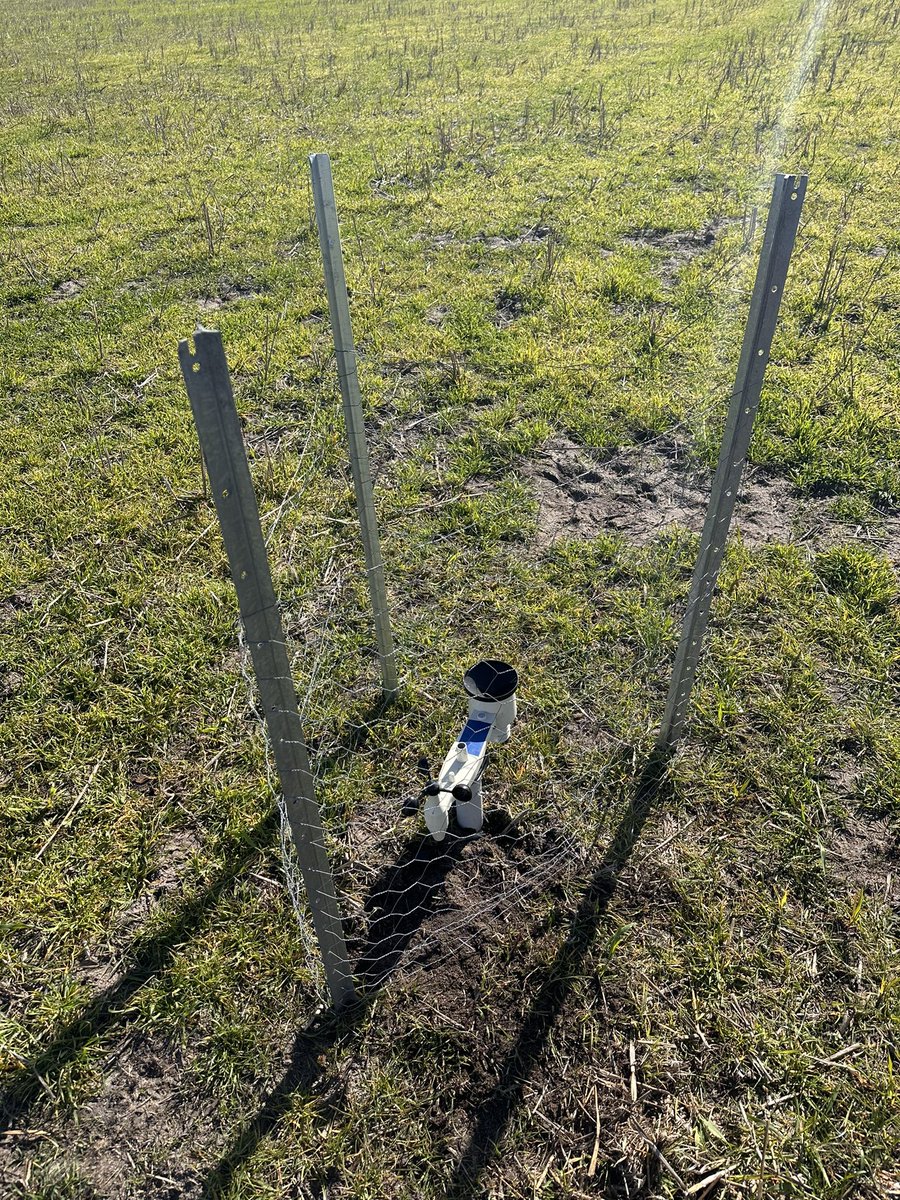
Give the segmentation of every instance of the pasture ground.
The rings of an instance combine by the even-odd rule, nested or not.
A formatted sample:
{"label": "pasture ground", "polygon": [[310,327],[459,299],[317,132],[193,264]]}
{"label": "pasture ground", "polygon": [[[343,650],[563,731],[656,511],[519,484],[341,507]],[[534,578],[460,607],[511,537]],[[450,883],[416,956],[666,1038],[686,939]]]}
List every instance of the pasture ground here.
{"label": "pasture ground", "polygon": [[[0,13],[2,273],[0,480],[0,780],[2,790],[2,1191],[24,1198],[313,1197],[332,1200],[462,1197],[877,1198],[900,1196],[898,806],[900,801],[897,264],[898,9],[888,0],[678,0],[230,3],[225,0],[27,0]],[[222,329],[247,435],[333,843],[361,939],[373,881],[353,875],[365,837],[378,839],[373,868],[418,852],[414,822],[399,815],[422,753],[436,760],[462,711],[461,670],[486,652],[516,662],[522,674],[520,726],[488,770],[490,797],[520,821],[519,860],[498,841],[458,847],[470,875],[447,875],[447,896],[469,918],[467,939],[406,960],[368,1004],[338,1022],[315,1012],[320,985],[284,889],[265,747],[237,647],[236,606],[177,366],[176,345],[199,321]],[[776,169],[809,171],[809,190],[746,479],[687,738],[653,797],[639,783],[659,719],[761,237],[751,224]],[[380,712],[306,163],[317,149],[333,155],[404,691]],[[568,835],[579,845],[566,869],[498,917],[491,896]]]}

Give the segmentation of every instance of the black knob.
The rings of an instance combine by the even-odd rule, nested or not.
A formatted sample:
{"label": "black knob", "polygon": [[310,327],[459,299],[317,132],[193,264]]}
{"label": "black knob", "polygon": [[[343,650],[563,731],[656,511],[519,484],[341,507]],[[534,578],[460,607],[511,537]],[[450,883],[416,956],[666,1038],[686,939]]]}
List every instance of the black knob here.
{"label": "black knob", "polygon": [[423,795],[434,796],[439,794],[441,789],[439,783],[435,781],[432,781],[427,784],[423,790]]}
{"label": "black knob", "polygon": [[470,786],[460,784],[453,787],[452,792],[453,797],[458,801],[467,802],[472,799],[472,792]]}
{"label": "black knob", "polygon": [[406,817],[415,815],[419,810],[421,806],[421,795],[413,795],[404,799],[402,806],[402,815]]}

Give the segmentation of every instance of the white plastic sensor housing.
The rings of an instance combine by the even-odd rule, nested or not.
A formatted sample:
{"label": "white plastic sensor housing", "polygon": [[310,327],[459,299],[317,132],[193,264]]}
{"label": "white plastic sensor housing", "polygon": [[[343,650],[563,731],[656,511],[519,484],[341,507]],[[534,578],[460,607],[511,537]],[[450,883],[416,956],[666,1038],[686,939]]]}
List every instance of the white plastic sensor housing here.
{"label": "white plastic sensor housing", "polygon": [[463,830],[478,831],[483,825],[482,776],[488,744],[508,741],[517,714],[516,695],[518,676],[514,668],[498,660],[484,660],[467,672],[463,682],[469,701],[468,720],[445,758],[437,781],[425,789],[424,816],[427,828],[436,841],[442,841],[448,831],[450,812],[455,803],[457,823]]}

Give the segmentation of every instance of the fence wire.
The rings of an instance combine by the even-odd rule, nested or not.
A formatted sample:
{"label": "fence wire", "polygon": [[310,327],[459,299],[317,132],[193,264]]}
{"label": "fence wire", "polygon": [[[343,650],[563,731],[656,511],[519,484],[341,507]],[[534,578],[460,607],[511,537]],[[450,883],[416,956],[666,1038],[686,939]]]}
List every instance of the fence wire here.
{"label": "fence wire", "polygon": [[[501,573],[529,562],[530,549],[515,540],[483,553],[460,528],[434,529],[434,516],[487,497],[497,526],[520,526],[528,503],[519,492],[498,492],[493,480],[477,478],[445,487],[433,451],[449,418],[437,408],[423,414],[389,414],[367,428],[387,575],[403,694],[394,704],[380,701],[376,653],[358,527],[346,503],[351,474],[341,451],[343,433],[340,412],[321,396],[300,421],[280,419],[280,431],[300,446],[282,496],[262,518],[281,599],[302,723],[310,749],[323,825],[356,978],[363,989],[376,988],[403,971],[429,970],[454,955],[479,955],[486,944],[501,942],[511,927],[584,874],[604,828],[597,812],[611,794],[616,756],[635,758],[635,745],[647,741],[648,723],[637,714],[618,727],[601,721],[610,781],[593,763],[592,778],[581,787],[542,779],[515,789],[503,778],[511,753],[504,747],[487,750],[484,830],[471,835],[454,824],[440,843],[427,834],[415,799],[463,724],[466,701],[460,684],[463,668],[499,652],[486,596]],[[280,853],[308,970],[324,1002],[325,983],[306,893],[282,799]],[[691,434],[722,410],[721,388],[711,389],[675,425],[635,446],[639,473],[654,453]],[[408,470],[431,470],[430,484],[412,505],[391,504],[391,493]],[[575,686],[565,698],[574,726],[583,725],[588,743],[596,734],[596,715]],[[720,260],[715,280],[728,289],[748,250],[744,244]],[[427,521],[427,552],[413,570],[402,560]],[[325,540],[330,547],[315,573],[306,562],[311,547]],[[251,655],[241,639],[242,672],[253,694]],[[304,537],[285,533],[291,515],[301,511]],[[678,484],[688,489],[705,471],[698,463]],[[661,533],[672,518],[662,516],[648,525],[648,534]],[[528,697],[529,661],[516,661]],[[283,580],[305,580],[302,591],[278,586]],[[617,358],[603,368],[612,378],[624,363]],[[269,753],[270,784],[277,793],[277,776]],[[527,697],[522,720],[530,720]]]}
{"label": "fence wire", "polygon": [[[524,804],[486,801],[485,825],[481,833],[466,833],[453,824],[443,842],[435,842],[424,829],[417,803],[424,779],[419,761],[428,744],[434,769],[465,719],[466,699],[458,677],[448,689],[448,673],[439,651],[415,635],[445,619],[433,604],[417,607],[413,621],[397,621],[402,682],[429,708],[434,701],[441,718],[380,699],[374,653],[361,650],[370,621],[365,592],[358,587],[364,568],[352,525],[348,536],[333,544],[317,585],[301,596],[283,595],[283,624],[294,633],[288,644],[302,723],[311,747],[316,789],[357,979],[364,988],[377,987],[402,969],[431,969],[450,956],[476,950],[501,935],[531,903],[579,873],[597,832],[590,822],[572,822],[572,810],[590,812],[595,808],[594,786],[575,799],[552,785]],[[291,831],[282,799],[280,845],[287,889],[297,918],[304,959],[323,1001],[325,981]],[[303,572],[304,543],[277,533],[291,500],[288,496],[263,517],[279,577]],[[307,436],[302,447],[306,473],[326,470],[326,457]],[[241,669],[249,695],[256,693],[249,649],[240,635]],[[269,783],[277,794],[279,785],[261,711],[253,706],[267,749]],[[431,563],[452,550],[455,536],[449,532],[429,543]],[[505,748],[490,748],[486,792],[497,787],[502,765],[493,761]],[[387,548],[404,539],[407,515],[384,530]],[[304,483],[296,468],[291,476],[296,498],[303,495]],[[482,652],[491,654],[489,629]],[[341,492],[339,470],[334,491]]]}
{"label": "fence wire", "polygon": [[[611,716],[594,711],[589,689],[563,681],[569,729],[581,727],[592,754],[589,779],[561,784],[530,773],[535,755],[516,758],[514,746],[490,748],[485,776],[485,830],[472,836],[453,826],[443,843],[429,838],[413,800],[423,785],[416,763],[427,754],[432,776],[465,717],[461,671],[477,659],[501,653],[488,595],[502,574],[535,564],[549,547],[515,540],[483,551],[449,519],[442,531],[434,519],[458,505],[489,498],[496,523],[522,529],[523,487],[503,490],[490,472],[451,483],[435,455],[451,437],[455,412],[429,404],[426,411],[385,406],[366,424],[402,688],[397,702],[381,705],[376,652],[358,525],[347,502],[351,480],[342,449],[343,429],[329,374],[327,325],[319,334],[323,385],[303,416],[280,412],[276,420],[293,465],[262,522],[275,568],[303,727],[310,745],[325,833],[357,979],[365,988],[380,986],[399,972],[431,969],[453,955],[476,953],[584,874],[606,832],[601,806],[615,796],[627,760],[634,775],[637,747],[648,746],[665,682],[657,666],[663,655],[635,650],[633,660],[608,663],[608,671],[639,692],[641,702]],[[734,395],[718,381],[684,403],[682,417],[626,449],[635,474],[647,479],[662,456],[681,455],[685,464],[665,479],[671,494],[643,507],[642,545],[669,531],[699,533],[708,496],[710,446]],[[721,359],[736,358],[742,282],[755,264],[755,247],[744,239],[717,258],[713,276],[735,344],[720,345]],[[324,983],[308,906],[283,805],[281,851],[306,962],[322,993]],[[585,450],[568,481],[589,483],[604,455]],[[527,698],[532,661],[542,670],[547,662],[538,647],[517,663]],[[396,499],[410,473],[419,480],[406,504]],[[599,370],[613,380],[626,361],[619,355]],[[546,719],[525,700],[523,724]],[[687,344],[696,328],[686,321],[673,336]],[[422,360],[417,369],[452,370],[455,364]],[[423,555],[413,571],[406,560],[411,544]],[[253,691],[246,646],[242,655],[248,687]],[[689,519],[673,518],[672,508],[689,511]],[[534,494],[524,500],[534,518]],[[608,400],[612,426],[616,401]]]}

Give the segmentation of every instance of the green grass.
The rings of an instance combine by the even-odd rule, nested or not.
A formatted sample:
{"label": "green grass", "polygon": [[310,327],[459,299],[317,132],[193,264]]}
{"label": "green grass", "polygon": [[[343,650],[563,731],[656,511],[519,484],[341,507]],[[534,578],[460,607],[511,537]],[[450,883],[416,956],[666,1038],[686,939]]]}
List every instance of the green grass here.
{"label": "green grass", "polygon": [[[820,39],[804,43],[814,7],[784,0],[528,5],[519,0],[255,5],[139,1],[128,5],[28,3],[0,14],[2,295],[0,521],[3,840],[0,1051],[13,1131],[0,1141],[0,1179],[11,1195],[309,1197],[881,1197],[899,1194],[897,840],[900,769],[898,565],[871,540],[900,504],[896,227],[897,17],[888,0],[833,0]],[[283,887],[265,746],[237,651],[236,605],[177,365],[176,343],[200,322],[222,329],[267,529],[336,860],[353,896],[353,813],[393,826],[422,752],[437,760],[462,707],[457,678],[474,655],[508,656],[523,674],[521,724],[490,770],[490,795],[538,829],[553,816],[591,851],[504,921],[481,918],[474,950],[452,943],[440,971],[403,972],[354,1019],[308,1027],[321,986]],[[636,784],[659,721],[697,539],[671,530],[642,548],[607,534],[541,549],[523,462],[563,435],[597,456],[673,432],[698,461],[715,461],[760,239],[746,236],[776,169],[809,171],[810,185],[750,459],[828,511],[828,529],[809,543],[730,546],[686,740],[613,888],[589,879],[632,816]],[[404,689],[394,708],[371,717],[378,689],[306,164],[313,150],[332,154]]]}

